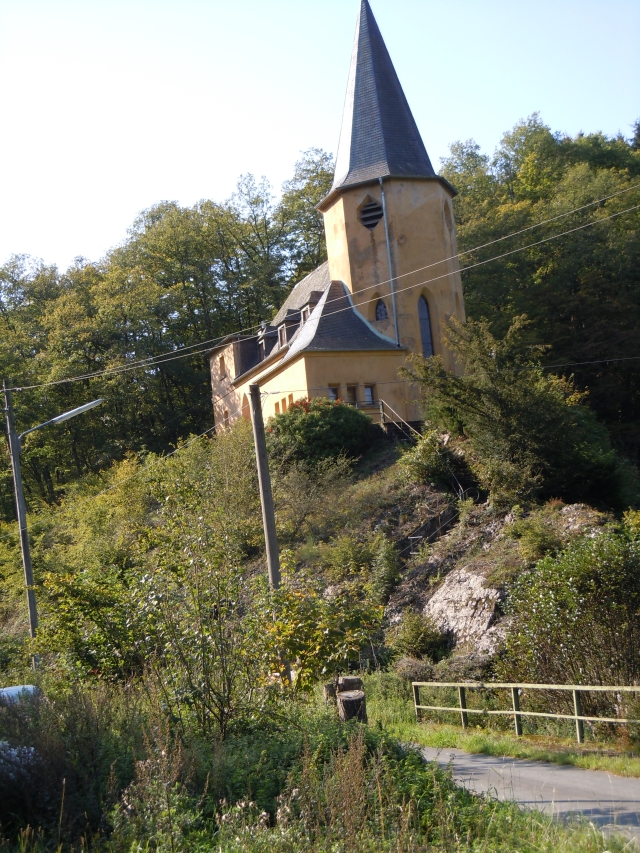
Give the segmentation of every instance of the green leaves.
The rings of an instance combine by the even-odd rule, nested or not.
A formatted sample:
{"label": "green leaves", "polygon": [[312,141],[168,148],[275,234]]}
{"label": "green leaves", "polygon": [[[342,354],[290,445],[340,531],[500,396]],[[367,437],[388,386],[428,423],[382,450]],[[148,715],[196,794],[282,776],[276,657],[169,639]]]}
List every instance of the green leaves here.
{"label": "green leaves", "polygon": [[[207,342],[272,317],[296,281],[324,260],[324,233],[316,205],[331,182],[331,156],[314,149],[304,155],[278,201],[267,181],[244,175],[232,197],[224,203],[202,200],[190,208],[164,201],[139,214],[126,240],[96,264],[80,258],[64,273],[24,257],[13,257],[0,270],[0,373],[19,385],[37,385],[79,375],[113,371],[100,379],[45,387],[13,394],[19,428],[25,429],[96,396],[106,398],[100,411],[28,437],[22,454],[27,497],[33,509],[41,500],[50,504],[61,497],[69,483],[88,472],[101,470],[130,451],[162,453],[191,433],[201,433],[212,425],[210,379],[203,355]],[[2,441],[0,455],[0,517],[13,518],[12,496],[7,472],[8,458]]]}
{"label": "green leaves", "polygon": [[428,417],[432,424],[459,434],[457,445],[482,487],[489,491],[494,504],[507,508],[519,502],[540,498],[561,497],[568,501],[602,502],[610,506],[623,507],[634,498],[633,483],[625,481],[625,473],[610,445],[606,431],[585,404],[585,395],[577,392],[571,380],[547,374],[540,363],[541,347],[531,345],[528,335],[529,322],[523,317],[515,317],[505,336],[500,339],[491,334],[488,323],[469,321],[464,327],[452,320],[445,332],[447,344],[466,371],[460,376],[447,372],[438,358],[413,360],[413,371],[406,374],[422,385]]}
{"label": "green leaves", "polygon": [[349,458],[358,457],[384,436],[381,429],[372,423],[370,418],[353,406],[324,398],[300,399],[289,406],[286,412],[270,419],[267,425],[267,440],[270,453],[278,463],[303,462],[312,466],[324,459],[337,458],[343,455]]}
{"label": "green leaves", "polygon": [[[533,570],[522,576],[511,591],[508,606],[510,628],[500,678],[540,683],[635,684],[640,674],[640,539],[638,535],[638,512],[629,512],[621,525],[589,534],[565,549],[559,556],[542,558]],[[602,712],[616,697],[589,695],[588,702],[602,704]]]}
{"label": "green leaves", "polygon": [[[443,175],[460,191],[454,202],[459,250],[463,252],[463,268],[518,249],[517,253],[468,270],[463,279],[467,315],[475,320],[486,319],[496,337],[504,336],[514,316],[525,314],[529,317],[528,339],[532,343],[549,345],[542,363],[569,366],[556,372],[574,376],[577,388],[589,389],[591,405],[610,429],[615,445],[636,460],[640,443],[640,376],[636,362],[623,360],[639,354],[634,347],[640,327],[639,234],[640,213],[635,211],[607,218],[640,203],[640,189],[630,189],[639,182],[640,156],[636,146],[621,137],[609,138],[599,133],[568,138],[551,131],[535,113],[504,135],[493,157],[482,154],[473,139],[451,145],[451,156],[443,161]],[[557,216],[622,191],[620,195],[561,217]],[[523,248],[567,231],[562,238]],[[534,230],[503,239],[507,235],[542,224]]]}

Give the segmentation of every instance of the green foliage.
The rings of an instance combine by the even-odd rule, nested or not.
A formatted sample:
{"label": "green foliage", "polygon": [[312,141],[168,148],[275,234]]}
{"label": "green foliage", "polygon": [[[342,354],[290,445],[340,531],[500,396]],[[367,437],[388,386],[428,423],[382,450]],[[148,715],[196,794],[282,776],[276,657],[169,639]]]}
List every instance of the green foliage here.
{"label": "green foliage", "polygon": [[[13,394],[19,432],[100,395],[106,401],[100,408],[59,426],[34,433],[25,439],[22,459],[27,498],[32,508],[58,500],[71,483],[84,474],[100,470],[134,450],[161,453],[191,433],[200,433],[211,426],[210,378],[202,357],[203,343],[272,317],[295,282],[324,259],[325,248],[315,205],[332,181],[332,167],[330,155],[315,149],[304,154],[278,202],[267,182],[243,175],[232,198],[220,204],[204,200],[189,208],[164,201],[138,215],[125,242],[96,264],[81,258],[64,273],[23,256],[12,257],[0,269],[0,377],[9,377],[15,385],[31,386],[104,370],[116,371],[98,380],[50,385]],[[0,458],[0,518],[13,518],[9,462],[3,442]],[[189,357],[163,360],[153,366],[139,362],[188,347],[194,347]]]}
{"label": "green foliage", "polygon": [[341,455],[336,458],[325,458],[314,464],[306,461],[300,461],[282,464],[276,467],[272,462],[272,481],[279,541],[285,542],[323,534],[327,520],[327,507],[337,504],[342,494],[352,480],[352,461]]}
{"label": "green foliage", "polygon": [[400,465],[410,478],[419,482],[432,483],[449,488],[454,481],[453,477],[456,467],[455,461],[447,448],[443,437],[435,430],[426,430],[413,447],[404,452]]}
{"label": "green foliage", "polygon": [[[42,583],[39,651],[51,657],[51,664],[82,676],[92,673],[103,678],[121,678],[140,671],[161,655],[173,684],[165,685],[168,697],[178,690],[187,700],[195,690],[198,725],[207,726],[212,712],[224,730],[226,725],[223,707],[193,683],[201,670],[226,653],[227,643],[236,643],[236,625],[244,572],[239,559],[258,544],[261,532],[256,477],[250,426],[245,421],[217,438],[197,440],[165,461],[149,456],[144,466],[133,459],[115,466],[103,479],[70,495],[59,509],[52,510],[46,530],[40,533],[34,547],[34,563]],[[170,660],[183,675],[171,674]],[[235,682],[229,673],[225,688]],[[213,674],[222,677],[217,664]],[[49,532],[55,524],[56,538]],[[199,636],[200,647],[192,641]]]}
{"label": "green foliage", "polygon": [[624,508],[635,496],[632,483],[611,447],[605,426],[600,425],[571,380],[545,373],[540,362],[540,347],[532,347],[528,340],[528,322],[523,316],[514,319],[505,336],[499,339],[492,335],[486,322],[469,321],[464,327],[452,320],[445,332],[447,344],[466,368],[463,376],[445,371],[439,358],[413,360],[413,371],[407,374],[422,386],[429,420],[439,427],[447,427],[463,436],[458,446],[482,487],[489,491],[494,505],[506,508],[516,503],[559,496],[568,502],[583,501]]}
{"label": "green foliage", "polygon": [[520,551],[525,560],[536,561],[548,555],[552,556],[562,549],[563,539],[554,523],[555,507],[551,505],[536,513],[523,517],[520,507],[511,508],[515,519],[504,532],[518,541]]}
{"label": "green foliage", "polygon": [[359,663],[361,650],[371,643],[372,636],[379,628],[383,613],[382,608],[374,601],[352,594],[352,589],[344,588],[327,595],[324,586],[309,573],[302,571],[295,572],[291,563],[291,555],[283,554],[283,582],[279,589],[269,592],[262,583],[263,593],[255,603],[257,623],[255,633],[261,632],[260,644],[267,656],[267,662],[262,668],[263,673],[282,671],[282,660],[287,660],[295,671],[295,690],[309,690],[319,678],[346,671],[351,660]]}
{"label": "green foliage", "polygon": [[321,548],[321,559],[329,580],[342,586],[355,596],[364,597],[373,602],[383,604],[387,602],[389,593],[399,576],[399,560],[395,546],[380,534],[363,539],[353,535],[344,534],[336,537]]}
{"label": "green foliage", "polygon": [[400,622],[389,630],[386,635],[386,642],[395,654],[407,656],[411,658],[426,658],[432,661],[437,661],[446,653],[448,645],[447,639],[428,617],[414,611],[408,611],[403,614]]}
{"label": "green foliage", "polygon": [[[534,569],[520,577],[512,589],[508,602],[510,625],[505,656],[500,665],[500,680],[546,683],[635,684],[640,676],[640,538],[638,534],[638,512],[626,513],[622,525],[589,535],[570,545],[556,557],[544,557]],[[584,694],[583,706],[606,711],[618,699],[608,694]],[[563,702],[557,695],[550,697],[552,701]]]}
{"label": "green foliage", "polygon": [[373,424],[370,418],[353,406],[323,398],[297,400],[286,411],[270,419],[267,425],[267,438],[270,455],[278,462],[285,465],[292,462],[304,462],[314,464],[328,458],[335,459],[343,455],[349,458],[358,458],[385,436],[379,426]]}
{"label": "green foliage", "polygon": [[[528,333],[531,342],[550,344],[542,359],[546,365],[564,365],[555,371],[566,376],[573,374],[577,389],[589,389],[591,405],[611,431],[615,446],[637,461],[640,453],[640,375],[633,361],[625,361],[633,352],[640,322],[639,251],[638,210],[607,218],[639,204],[640,190],[633,188],[640,174],[640,151],[636,142],[597,133],[572,138],[553,132],[534,114],[504,135],[493,157],[484,154],[473,140],[452,144],[450,157],[444,160],[442,174],[460,191],[454,202],[458,243],[463,267],[479,263],[463,275],[467,316],[475,320],[486,319],[496,337],[503,337],[514,316],[526,313],[531,322]],[[621,195],[564,216],[567,212],[622,191]],[[506,235],[547,222],[534,231],[503,240]],[[516,249],[520,251],[489,263],[482,262]],[[563,238],[543,242],[546,238],[569,231]]]}

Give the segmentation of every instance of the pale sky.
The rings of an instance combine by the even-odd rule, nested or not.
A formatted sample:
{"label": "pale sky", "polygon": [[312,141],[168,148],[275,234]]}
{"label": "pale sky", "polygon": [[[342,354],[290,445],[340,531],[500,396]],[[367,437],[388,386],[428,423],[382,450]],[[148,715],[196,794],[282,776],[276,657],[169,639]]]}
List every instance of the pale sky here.
{"label": "pale sky", "polygon": [[[277,189],[290,174],[301,151],[313,147],[336,150],[359,0],[36,0],[0,0],[0,263],[14,253],[27,253],[64,268],[78,255],[97,260],[123,239],[137,212],[165,198],[188,206],[205,197],[221,201],[230,195],[240,173],[266,175]],[[371,0],[371,4],[435,168],[453,140],[473,138],[489,153],[517,120],[537,110],[553,130],[631,135],[631,124],[640,117],[640,2],[630,0]]]}

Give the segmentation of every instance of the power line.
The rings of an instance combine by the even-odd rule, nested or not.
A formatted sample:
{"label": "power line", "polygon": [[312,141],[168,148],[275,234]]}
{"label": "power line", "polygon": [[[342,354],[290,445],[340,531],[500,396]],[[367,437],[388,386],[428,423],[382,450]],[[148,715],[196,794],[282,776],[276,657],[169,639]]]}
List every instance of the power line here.
{"label": "power line", "polygon": [[[103,490],[93,495],[87,496],[84,500],[80,501],[80,505],[90,502],[105,495],[121,487],[121,486],[146,472],[147,467],[142,467],[133,474],[115,483]],[[196,436],[194,436],[178,446],[168,453],[160,457],[156,457],[158,462],[162,462],[176,454],[213,431],[216,427],[215,424]],[[35,522],[28,527],[29,532],[46,525],[47,521],[43,520]],[[8,539],[12,538],[17,534],[11,533],[0,535],[0,539]],[[229,417],[233,417],[243,410],[239,408],[230,413]]]}
{"label": "power line", "polygon": [[[255,325],[226,333],[218,337],[182,348],[176,354],[164,353],[139,360],[130,364],[49,382],[18,386],[8,390],[17,391],[29,390],[114,375],[140,369],[147,369],[176,360],[194,356],[232,336],[249,332],[259,327]],[[400,292],[424,285],[448,276],[464,272],[479,266],[572,233],[637,209],[640,205],[637,205],[549,237],[485,260],[461,268],[398,290]],[[640,185],[636,184],[623,190],[526,228],[428,265],[397,276],[395,280],[415,274],[429,268],[474,252],[493,244],[521,234],[629,191]],[[377,287],[391,280],[387,280],[359,289],[358,294]],[[346,310],[350,310],[351,306],[323,315],[328,316]],[[377,297],[358,303],[364,305],[374,301]],[[335,301],[339,301],[342,297],[326,301],[325,305]],[[247,335],[248,339],[258,335]],[[195,352],[185,352],[194,348]]]}

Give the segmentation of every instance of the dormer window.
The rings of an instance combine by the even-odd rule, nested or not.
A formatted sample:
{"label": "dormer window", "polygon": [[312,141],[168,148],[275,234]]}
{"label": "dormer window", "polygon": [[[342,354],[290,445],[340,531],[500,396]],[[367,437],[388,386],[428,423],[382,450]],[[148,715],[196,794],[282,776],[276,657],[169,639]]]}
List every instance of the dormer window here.
{"label": "dormer window", "polygon": [[285,347],[287,340],[286,327],[283,323],[278,329],[278,337],[279,347]]}
{"label": "dormer window", "polygon": [[305,306],[301,311],[301,324],[304,324],[309,318],[311,311],[310,306]]}

